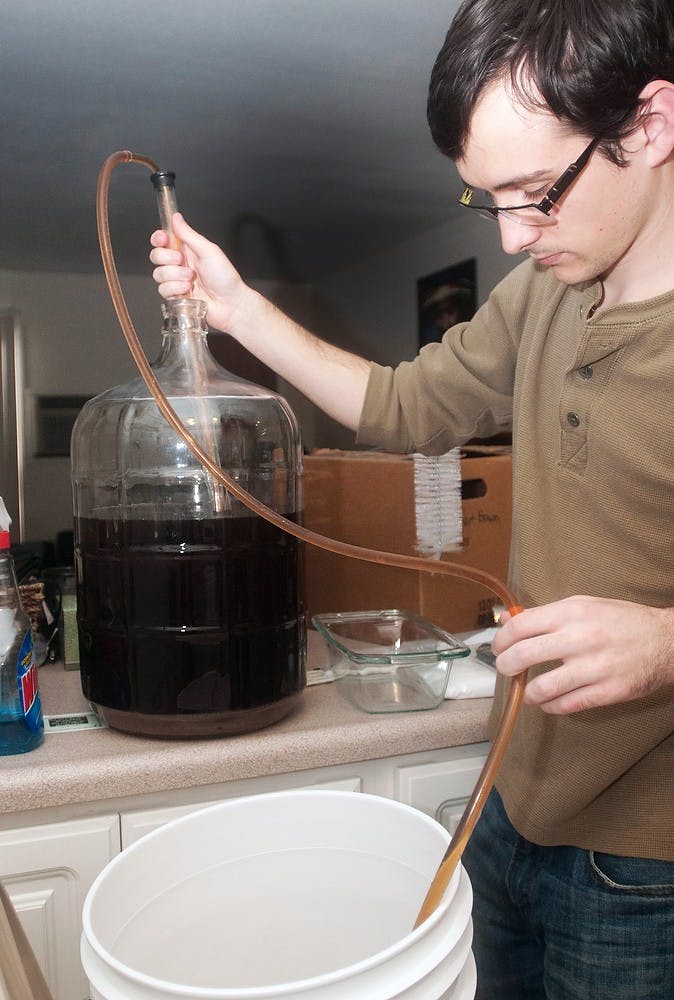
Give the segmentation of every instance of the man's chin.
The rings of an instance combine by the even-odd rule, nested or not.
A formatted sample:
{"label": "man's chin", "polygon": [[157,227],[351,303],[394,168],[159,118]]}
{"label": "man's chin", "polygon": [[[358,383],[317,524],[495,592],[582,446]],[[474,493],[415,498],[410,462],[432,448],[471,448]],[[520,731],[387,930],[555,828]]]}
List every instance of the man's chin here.
{"label": "man's chin", "polygon": [[550,270],[560,282],[572,285],[596,280],[596,274],[590,274],[587,265],[565,252],[542,258],[535,258],[536,265],[542,270]]}

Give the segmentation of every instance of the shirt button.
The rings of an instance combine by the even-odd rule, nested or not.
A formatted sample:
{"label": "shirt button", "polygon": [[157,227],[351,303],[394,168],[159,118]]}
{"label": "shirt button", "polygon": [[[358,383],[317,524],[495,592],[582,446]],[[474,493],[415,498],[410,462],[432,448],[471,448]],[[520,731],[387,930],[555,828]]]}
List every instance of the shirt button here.
{"label": "shirt button", "polygon": [[568,412],[567,415],[567,421],[572,428],[578,428],[580,424],[580,417],[574,412]]}
{"label": "shirt button", "polygon": [[587,365],[579,369],[579,374],[582,378],[587,380],[593,377],[594,371],[592,365]]}

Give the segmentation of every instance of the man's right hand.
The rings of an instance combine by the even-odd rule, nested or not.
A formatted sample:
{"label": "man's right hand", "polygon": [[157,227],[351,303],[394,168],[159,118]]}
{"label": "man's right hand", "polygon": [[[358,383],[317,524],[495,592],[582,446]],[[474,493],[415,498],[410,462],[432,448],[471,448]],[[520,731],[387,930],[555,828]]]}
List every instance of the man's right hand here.
{"label": "man's right hand", "polygon": [[161,229],[152,234],[150,260],[156,265],[153,274],[160,294],[165,298],[186,296],[203,300],[207,305],[206,321],[211,328],[228,333],[266,365],[293,385],[333,418],[353,430],[357,430],[363,405],[370,367],[366,360],[322,341],[296,323],[256,291],[246,284],[221,249],[191,228],[177,212],[172,219],[173,234],[182,244],[181,250],[171,248],[169,234]]}
{"label": "man's right hand", "polygon": [[180,214],[176,213],[172,220],[173,232],[182,245],[182,250],[171,249],[169,234],[163,230],[157,230],[152,234],[150,260],[156,265],[153,273],[160,295],[166,299],[183,296],[201,299],[207,303],[207,321],[211,327],[236,336],[236,312],[250,291],[221,249],[191,228]]}

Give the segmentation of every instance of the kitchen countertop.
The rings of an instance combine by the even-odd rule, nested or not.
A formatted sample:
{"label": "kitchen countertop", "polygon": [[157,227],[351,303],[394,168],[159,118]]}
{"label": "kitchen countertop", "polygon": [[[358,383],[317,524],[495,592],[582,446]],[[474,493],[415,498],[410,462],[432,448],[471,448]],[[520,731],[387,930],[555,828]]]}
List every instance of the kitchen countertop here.
{"label": "kitchen countertop", "polygon": [[[419,712],[371,715],[361,712],[342,698],[333,682],[308,686],[295,710],[281,722],[249,734],[209,739],[163,740],[132,736],[106,728],[47,733],[42,746],[24,755],[0,757],[0,814],[194,787],[432,750],[484,741],[491,698],[447,700],[437,709]],[[39,685],[44,713],[50,716],[91,710],[81,691],[79,670],[67,671],[58,663],[39,667]],[[314,668],[318,649],[313,638],[309,648],[309,666]]]}

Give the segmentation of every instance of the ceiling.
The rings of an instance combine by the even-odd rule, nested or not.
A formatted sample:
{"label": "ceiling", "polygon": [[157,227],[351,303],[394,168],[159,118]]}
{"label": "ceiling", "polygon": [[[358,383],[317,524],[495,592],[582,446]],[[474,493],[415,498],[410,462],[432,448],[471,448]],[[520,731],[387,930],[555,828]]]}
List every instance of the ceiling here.
{"label": "ceiling", "polygon": [[[161,4],[130,0],[25,0],[4,7],[0,29],[0,269],[87,272],[100,271],[95,221],[95,189],[100,168],[107,155],[122,148],[151,157],[163,169],[176,171],[178,203],[189,221],[228,250],[246,277],[310,281],[447,221],[460,187],[454,168],[434,149],[424,115],[429,73],[459,0],[422,0],[405,4],[384,0],[165,0]],[[124,273],[147,273],[147,237],[158,221],[148,171],[136,164],[115,169],[110,188],[110,223],[118,269]]]}

